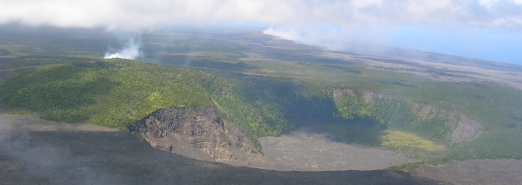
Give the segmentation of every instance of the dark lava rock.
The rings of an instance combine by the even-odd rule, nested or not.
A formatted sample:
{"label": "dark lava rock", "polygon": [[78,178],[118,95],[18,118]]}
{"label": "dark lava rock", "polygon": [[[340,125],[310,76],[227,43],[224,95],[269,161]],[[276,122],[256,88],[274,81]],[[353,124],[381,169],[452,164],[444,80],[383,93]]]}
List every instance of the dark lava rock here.
{"label": "dark lava rock", "polygon": [[165,108],[154,112],[139,122],[129,128],[133,134],[147,141],[151,146],[174,153],[196,159],[209,161],[224,162],[244,160],[254,155],[255,150],[251,141],[241,133],[237,127],[225,123],[214,108],[210,107],[200,107],[198,108]]}

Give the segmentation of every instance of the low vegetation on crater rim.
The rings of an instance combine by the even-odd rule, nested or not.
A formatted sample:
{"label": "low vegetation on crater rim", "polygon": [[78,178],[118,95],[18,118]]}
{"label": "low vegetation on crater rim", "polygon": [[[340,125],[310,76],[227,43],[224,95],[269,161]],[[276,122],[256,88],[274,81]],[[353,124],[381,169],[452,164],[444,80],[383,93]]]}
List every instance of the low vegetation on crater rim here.
{"label": "low vegetation on crater rim", "polygon": [[[204,47],[218,42],[211,39],[201,43],[190,52],[181,50],[179,46],[169,46],[169,50],[162,53],[154,52],[154,48],[145,48],[144,61],[162,61],[156,64],[124,59],[102,59],[92,54],[59,56],[18,54],[31,52],[7,48],[0,60],[0,103],[12,113],[37,112],[44,119],[73,123],[87,122],[109,127],[134,127],[154,112],[166,108],[190,108],[213,107],[224,125],[235,126],[250,143],[247,150],[257,153],[263,153],[257,138],[267,136],[278,136],[305,126],[315,127],[322,131],[336,134],[334,141],[386,147],[398,153],[416,158],[423,161],[396,167],[408,170],[420,165],[444,163],[453,160],[493,158],[522,158],[522,117],[522,97],[519,89],[491,82],[472,79],[465,81],[443,81],[421,76],[412,77],[411,73],[384,69],[358,62],[307,53],[308,46],[290,45],[299,48],[289,55],[281,48],[267,47],[260,50],[256,44],[245,45],[233,40],[215,47]],[[324,122],[349,125],[349,129],[341,131],[333,126],[319,127]],[[144,43],[161,42],[144,36]]]}

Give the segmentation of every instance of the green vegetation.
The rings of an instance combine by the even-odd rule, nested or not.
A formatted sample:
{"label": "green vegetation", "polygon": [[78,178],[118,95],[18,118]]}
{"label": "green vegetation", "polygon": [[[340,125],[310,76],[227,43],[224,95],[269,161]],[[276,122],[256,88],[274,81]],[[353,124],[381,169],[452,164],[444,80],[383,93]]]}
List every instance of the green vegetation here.
{"label": "green vegetation", "polygon": [[426,158],[429,154],[438,152],[442,152],[446,150],[446,147],[442,145],[436,143],[422,138],[414,134],[409,133],[400,131],[395,131],[387,130],[383,136],[381,137],[382,141],[381,146],[387,147],[399,152],[413,156],[417,158]]}
{"label": "green vegetation", "polygon": [[489,130],[480,137],[474,140],[457,145],[452,146],[448,157],[455,160],[478,159],[522,159],[522,146],[519,141],[522,141],[522,137],[521,130],[517,130],[502,128],[497,130]]}
{"label": "green vegetation", "polygon": [[365,102],[360,92],[354,92],[350,89],[346,89],[352,93],[346,93],[338,95],[340,97],[335,97],[334,93],[334,98],[338,112],[339,110],[339,116],[345,119],[352,119],[357,117],[360,118],[369,118],[373,116],[375,111],[375,105],[373,105],[373,101]]}
{"label": "green vegetation", "polygon": [[[153,64],[121,59],[101,60],[100,57],[108,45],[118,46],[117,39],[105,34],[79,31],[73,34],[20,37],[19,31],[15,30],[0,38],[0,70],[13,70],[18,74],[3,82],[0,87],[0,104],[7,106],[9,113],[22,114],[31,111],[38,112],[45,119],[68,122],[87,122],[112,127],[125,127],[141,119],[151,112],[164,107],[216,106],[228,124],[237,125],[260,148],[257,138],[264,136],[278,136],[303,126],[309,126],[317,132],[334,132],[336,141],[388,147],[397,152],[416,157],[424,161],[395,167],[406,171],[422,165],[434,165],[456,160],[488,158],[507,158],[522,159],[522,97],[519,90],[490,82],[457,82],[439,81],[385,68],[371,67],[356,62],[316,55],[308,50],[290,49],[282,47],[258,47],[227,39],[213,38],[198,39],[187,36],[152,34],[143,36],[144,47],[142,60],[157,63]],[[451,135],[460,120],[460,114],[482,123],[481,136],[471,141],[451,142]]]}
{"label": "green vegetation", "polygon": [[68,56],[22,56],[15,59],[13,59],[2,62],[2,65],[0,65],[0,69],[19,68],[21,67],[38,66],[50,64],[66,63],[75,62],[83,62],[88,61],[93,59],[91,58],[84,57]]}
{"label": "green vegetation", "polygon": [[12,115],[23,115],[32,114],[33,112],[29,110],[20,108],[9,108],[6,112],[7,114]]}
{"label": "green vegetation", "polygon": [[5,81],[0,90],[0,103],[12,107],[22,107],[33,111],[40,112],[42,117],[50,120],[70,122],[88,122],[111,127],[118,127],[127,126],[139,120],[159,108],[170,107],[207,106],[211,103],[206,92],[198,83],[198,78],[204,78],[210,75],[208,74],[181,69],[166,68],[159,66],[132,61],[115,59],[115,60],[84,62],[72,62],[64,64],[53,64],[36,67],[21,68],[16,71],[21,75]]}
{"label": "green vegetation", "polygon": [[[5,81],[0,88],[0,104],[19,110],[27,110],[39,112],[43,118],[57,121],[74,122],[88,122],[111,127],[123,127],[134,123],[157,109],[167,107],[217,106],[228,123],[238,125],[242,130],[260,148],[256,138],[264,136],[277,136],[304,125],[317,125],[317,131],[326,131],[337,130],[339,136],[336,140],[343,142],[354,142],[363,144],[388,147],[397,152],[429,161],[447,154],[446,160],[477,158],[521,158],[519,152],[522,148],[513,147],[520,136],[519,132],[500,127],[498,132],[490,128],[488,133],[473,141],[455,144],[448,140],[458,119],[444,115],[444,111],[427,109],[428,105],[376,93],[364,89],[355,83],[348,86],[299,80],[285,77],[276,77],[230,73],[199,72],[194,70],[165,67],[158,65],[120,59],[106,60],[94,60],[87,58],[50,57],[49,63],[36,63],[23,56],[7,67],[16,69],[18,75]],[[504,137],[495,138],[498,134],[490,133],[507,133],[517,140],[512,142],[506,141]],[[340,123],[338,127],[329,129],[327,124],[321,125],[328,122]],[[335,96],[334,90],[348,90],[352,93],[341,93]],[[487,151],[503,151],[502,156]],[[369,120],[371,126],[366,126],[368,121],[354,122],[354,120]],[[487,122],[481,122],[486,126],[491,127]]]}
{"label": "green vegetation", "polygon": [[[256,87],[256,85],[263,84],[255,81],[246,82],[236,81],[236,83],[220,86],[214,94],[213,98],[227,117],[234,119],[236,122],[245,124],[246,128],[257,136],[275,136],[288,131],[291,126],[285,119],[279,105],[272,103],[278,101],[275,99],[268,99],[271,98],[276,98],[278,97],[263,96],[256,94],[251,94],[254,92],[263,92],[263,90],[259,91],[250,91],[247,89],[261,89],[264,87]],[[271,87],[263,89],[266,94],[273,93]],[[267,97],[267,99],[262,98]]]}

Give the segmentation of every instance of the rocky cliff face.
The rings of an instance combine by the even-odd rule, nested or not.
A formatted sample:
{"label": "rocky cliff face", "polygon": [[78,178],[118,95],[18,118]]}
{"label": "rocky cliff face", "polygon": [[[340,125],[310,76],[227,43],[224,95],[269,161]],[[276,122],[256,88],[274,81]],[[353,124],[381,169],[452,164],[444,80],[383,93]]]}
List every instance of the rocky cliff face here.
{"label": "rocky cliff face", "polygon": [[224,122],[215,109],[211,107],[204,107],[202,108],[167,108],[161,109],[152,113],[144,119],[129,128],[131,133],[145,140],[153,147],[192,158],[209,161],[224,162],[243,161],[255,155],[253,151],[255,151],[254,147],[250,140],[242,134],[238,128]]}

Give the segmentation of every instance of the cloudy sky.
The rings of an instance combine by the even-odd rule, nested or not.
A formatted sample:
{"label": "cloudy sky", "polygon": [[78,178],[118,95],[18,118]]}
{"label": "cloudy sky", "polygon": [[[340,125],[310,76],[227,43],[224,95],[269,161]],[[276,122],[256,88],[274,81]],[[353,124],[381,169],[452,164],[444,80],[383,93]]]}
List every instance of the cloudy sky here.
{"label": "cloudy sky", "polygon": [[0,24],[16,22],[31,26],[48,25],[63,27],[101,27],[111,30],[140,31],[187,23],[200,25],[227,24],[238,26],[257,26],[267,33],[304,43],[318,45],[334,49],[341,49],[348,44],[369,44],[385,46],[397,46],[506,62],[522,64],[522,0],[438,0],[434,1],[418,0],[251,0],[93,0],[86,1],[71,0],[0,0]]}

